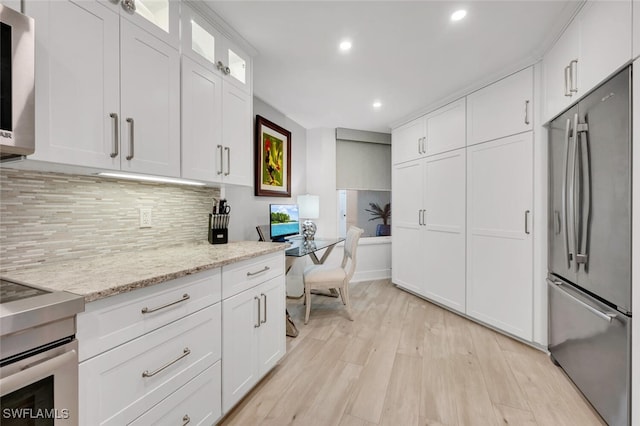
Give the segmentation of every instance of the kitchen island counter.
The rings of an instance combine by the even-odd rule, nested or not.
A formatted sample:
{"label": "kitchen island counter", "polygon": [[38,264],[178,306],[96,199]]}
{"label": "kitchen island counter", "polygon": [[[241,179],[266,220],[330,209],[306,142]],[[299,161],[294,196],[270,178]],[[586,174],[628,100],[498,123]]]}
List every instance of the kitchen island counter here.
{"label": "kitchen island counter", "polygon": [[58,262],[2,273],[3,278],[55,290],[67,291],[83,296],[86,302],[90,302],[111,296],[150,286],[192,274],[286,249],[288,244],[247,241],[239,241],[226,244],[212,245],[205,242],[198,242],[148,250],[118,253],[112,255]]}

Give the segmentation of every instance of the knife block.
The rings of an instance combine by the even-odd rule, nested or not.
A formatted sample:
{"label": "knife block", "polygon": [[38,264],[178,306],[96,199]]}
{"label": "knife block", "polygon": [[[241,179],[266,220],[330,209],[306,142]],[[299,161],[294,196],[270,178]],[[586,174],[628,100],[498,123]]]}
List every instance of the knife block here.
{"label": "knife block", "polygon": [[228,230],[229,214],[209,214],[208,238],[209,244],[223,244],[228,243]]}

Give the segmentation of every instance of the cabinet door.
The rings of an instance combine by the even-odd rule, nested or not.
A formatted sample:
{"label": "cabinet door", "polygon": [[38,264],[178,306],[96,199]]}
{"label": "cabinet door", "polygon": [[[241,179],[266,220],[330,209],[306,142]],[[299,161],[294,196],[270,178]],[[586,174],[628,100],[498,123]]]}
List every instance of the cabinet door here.
{"label": "cabinet door", "polygon": [[545,55],[543,59],[543,83],[545,94],[545,121],[548,121],[561,112],[572,102],[572,94],[569,90],[568,86],[569,82],[565,80],[565,68],[570,66],[570,61],[578,59],[578,23],[575,21],[570,24],[557,42]]}
{"label": "cabinet door", "polygon": [[150,34],[175,48],[179,48],[179,21],[180,5],[178,1],[172,0],[135,0],[133,8],[129,7],[127,2],[123,1],[114,2],[118,5],[113,4],[110,0],[109,3],[119,10],[121,16],[133,23],[138,27],[143,29]]}
{"label": "cabinet door", "polygon": [[579,47],[580,54],[577,79],[578,83],[578,95],[583,95],[597,85],[631,59],[632,21],[631,1],[588,1],[583,8],[578,16],[580,30]]}
{"label": "cabinet door", "polygon": [[431,113],[426,116],[426,138],[423,144],[423,151],[427,156],[465,147],[465,124],[466,120],[465,103],[465,99],[463,98]]}
{"label": "cabinet door", "polygon": [[247,93],[251,93],[252,72],[251,63],[251,57],[240,48],[228,39],[225,38],[220,40],[222,40],[224,44],[220,52],[223,55],[221,60],[228,68],[225,79],[228,82]]}
{"label": "cabinet door", "polygon": [[122,154],[121,166],[122,170],[168,176],[180,177],[180,146],[179,139],[180,99],[179,95],[180,77],[180,64],[178,51],[127,21],[121,20],[121,135]]}
{"label": "cabinet door", "polygon": [[222,135],[223,155],[222,162],[224,170],[223,175],[224,181],[231,184],[251,186],[253,181],[252,166],[252,124],[252,99],[249,94],[229,84],[226,79],[223,83],[222,106]]}
{"label": "cabinet door", "polygon": [[532,133],[529,132],[470,147],[467,153],[468,238],[467,253],[467,314],[475,318],[526,340],[532,340],[532,271],[532,232],[533,152]]}
{"label": "cabinet door", "polygon": [[533,68],[529,67],[473,93],[467,97],[467,145],[471,145],[531,130],[533,129]]}
{"label": "cabinet door", "polygon": [[249,391],[258,380],[257,361],[258,357],[257,342],[257,336],[259,324],[258,310],[260,302],[259,293],[252,289],[223,300],[222,305],[222,361],[223,365],[222,378],[223,387],[222,396],[222,409],[225,414]]}
{"label": "cabinet door", "polygon": [[392,131],[392,148],[393,164],[397,164],[419,158],[422,154],[423,145],[422,145],[425,134],[425,124],[424,117],[413,121]]}
{"label": "cabinet door", "polygon": [[637,0],[633,0],[632,5],[633,14],[632,31],[633,35],[632,46],[633,53],[632,55],[634,60],[640,56],[640,2]]}
{"label": "cabinet door", "polygon": [[221,123],[222,113],[222,79],[217,74],[203,67],[187,57],[182,57],[182,116],[181,173],[183,178],[196,179],[212,182],[220,181],[223,172],[222,167]]}
{"label": "cabinet door", "polygon": [[260,302],[262,303],[260,323],[258,330],[258,359],[259,365],[258,370],[260,378],[273,368],[280,359],[284,356],[286,349],[286,339],[285,320],[286,304],[285,283],[284,274],[261,284],[258,289]]}
{"label": "cabinet door", "polygon": [[411,162],[394,166],[392,178],[392,204],[394,208],[394,215],[392,223],[392,232],[394,243],[392,247],[392,277],[393,283],[420,295],[422,288],[421,283],[424,278],[423,270],[424,266],[421,261],[422,211],[422,202],[424,177],[423,160],[418,160]]}
{"label": "cabinet door", "polygon": [[425,162],[425,212],[424,217],[425,229],[423,233],[424,247],[420,258],[424,268],[423,295],[435,301],[460,312],[465,312],[465,263],[466,191],[466,174],[465,149],[459,149],[451,152],[427,158]]}
{"label": "cabinet door", "polygon": [[113,11],[96,1],[73,2],[69,1],[26,1],[26,13],[37,21],[36,42],[36,151],[30,158],[59,163],[110,169],[120,169],[120,156],[113,158],[109,155],[115,152],[119,129],[115,128],[115,120],[109,114],[119,114],[120,109],[119,84],[120,61],[119,56],[119,17]]}

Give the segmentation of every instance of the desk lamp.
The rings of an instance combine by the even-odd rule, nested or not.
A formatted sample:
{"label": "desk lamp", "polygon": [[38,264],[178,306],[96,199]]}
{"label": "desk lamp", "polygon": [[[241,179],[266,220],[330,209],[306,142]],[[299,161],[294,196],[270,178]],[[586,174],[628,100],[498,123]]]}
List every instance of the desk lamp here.
{"label": "desk lamp", "polygon": [[305,241],[313,240],[317,228],[315,223],[310,220],[319,218],[319,196],[306,194],[297,196],[297,203],[299,207],[299,214],[301,218],[305,219],[302,225],[301,231]]}

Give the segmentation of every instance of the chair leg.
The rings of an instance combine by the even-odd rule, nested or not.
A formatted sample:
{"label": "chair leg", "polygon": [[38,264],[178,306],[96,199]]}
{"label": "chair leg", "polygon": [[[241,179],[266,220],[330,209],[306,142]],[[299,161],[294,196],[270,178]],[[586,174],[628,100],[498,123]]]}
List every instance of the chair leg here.
{"label": "chair leg", "polygon": [[346,303],[345,296],[342,290],[342,288],[338,288],[338,292],[340,296],[344,306],[345,304],[346,306]]}
{"label": "chair leg", "polygon": [[345,302],[346,307],[348,314],[350,320],[353,321],[353,317],[352,312],[350,299],[349,294],[349,288],[348,290],[349,283],[346,283],[341,289],[341,294],[343,295],[343,299]]}
{"label": "chair leg", "polygon": [[304,320],[305,326],[308,322],[310,314],[311,302],[310,286],[306,285],[305,286],[305,297],[306,305],[305,322]]}

